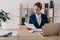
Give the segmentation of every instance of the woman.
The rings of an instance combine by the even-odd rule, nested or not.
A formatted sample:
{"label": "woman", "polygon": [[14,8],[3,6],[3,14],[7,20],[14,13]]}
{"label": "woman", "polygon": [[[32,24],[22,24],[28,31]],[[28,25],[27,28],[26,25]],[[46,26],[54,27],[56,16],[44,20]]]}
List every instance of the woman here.
{"label": "woman", "polygon": [[34,25],[37,29],[42,28],[42,26],[46,23],[48,23],[48,20],[46,15],[41,13],[42,5],[40,2],[38,2],[34,4],[34,13],[32,13],[31,17],[30,15],[29,23],[34,24]]}

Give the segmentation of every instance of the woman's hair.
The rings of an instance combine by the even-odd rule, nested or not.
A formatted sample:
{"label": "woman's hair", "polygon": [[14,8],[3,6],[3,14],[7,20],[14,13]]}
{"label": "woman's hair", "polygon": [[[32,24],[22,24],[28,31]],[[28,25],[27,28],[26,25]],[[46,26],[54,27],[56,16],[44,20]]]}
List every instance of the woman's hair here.
{"label": "woman's hair", "polygon": [[41,10],[42,8],[42,4],[39,2],[37,2],[33,5],[39,7]]}

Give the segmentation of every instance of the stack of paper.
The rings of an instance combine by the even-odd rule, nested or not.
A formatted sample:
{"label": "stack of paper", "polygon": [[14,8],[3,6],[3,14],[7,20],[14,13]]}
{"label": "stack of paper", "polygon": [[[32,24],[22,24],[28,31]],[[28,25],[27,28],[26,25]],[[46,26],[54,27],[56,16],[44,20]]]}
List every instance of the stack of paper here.
{"label": "stack of paper", "polygon": [[12,36],[17,37],[18,35],[18,31],[10,31],[4,30],[0,30],[0,37],[8,37],[9,35]]}
{"label": "stack of paper", "polygon": [[35,28],[35,26],[33,24],[25,23],[25,26],[29,28],[31,28],[30,32],[42,32],[42,29],[39,29]]}
{"label": "stack of paper", "polygon": [[42,32],[42,29],[33,29],[28,32],[30,32],[34,33],[35,32]]}

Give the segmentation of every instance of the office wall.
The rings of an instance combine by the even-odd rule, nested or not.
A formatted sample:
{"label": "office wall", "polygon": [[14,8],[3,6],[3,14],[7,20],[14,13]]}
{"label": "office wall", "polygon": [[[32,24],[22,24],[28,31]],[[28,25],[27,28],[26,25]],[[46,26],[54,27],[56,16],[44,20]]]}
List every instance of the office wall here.
{"label": "office wall", "polygon": [[60,0],[54,0],[54,5],[55,3],[54,9],[55,7],[54,12],[54,17],[55,15],[54,20],[55,23],[60,23]]}
{"label": "office wall", "polygon": [[50,0],[20,0],[20,3],[22,3],[25,9],[27,7],[27,3],[29,8],[33,8],[34,3],[39,2],[41,2],[43,5],[44,8],[44,3],[49,3]]}
{"label": "office wall", "polygon": [[2,25],[3,28],[20,28],[18,27],[19,19],[19,8],[18,10],[19,3],[18,2],[20,1],[16,0],[0,0],[0,9],[2,9],[7,12],[11,14],[8,15],[10,18],[11,19],[6,22],[3,22]]}

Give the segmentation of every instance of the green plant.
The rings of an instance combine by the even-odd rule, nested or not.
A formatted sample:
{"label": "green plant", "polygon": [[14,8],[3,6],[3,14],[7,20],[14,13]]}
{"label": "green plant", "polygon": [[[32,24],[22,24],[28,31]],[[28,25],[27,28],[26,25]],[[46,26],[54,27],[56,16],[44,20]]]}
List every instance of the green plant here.
{"label": "green plant", "polygon": [[2,21],[6,22],[8,18],[9,21],[10,19],[8,16],[9,13],[8,13],[1,9],[0,14],[0,27],[1,25],[1,21]]}

